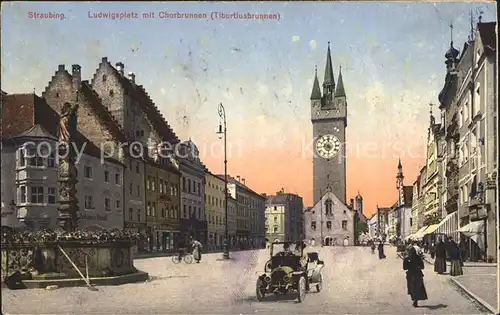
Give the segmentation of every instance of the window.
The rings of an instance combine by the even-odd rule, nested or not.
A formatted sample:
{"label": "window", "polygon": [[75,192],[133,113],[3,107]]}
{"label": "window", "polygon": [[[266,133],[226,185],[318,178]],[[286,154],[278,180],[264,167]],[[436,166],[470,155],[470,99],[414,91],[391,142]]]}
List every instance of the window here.
{"label": "window", "polygon": [[155,180],[153,177],[151,180],[151,190],[154,191],[155,191]]}
{"label": "window", "polygon": [[29,154],[28,161],[28,165],[34,167],[42,167],[44,166],[42,157],[37,156],[37,153],[35,149],[30,149],[28,150]]}
{"label": "window", "polygon": [[109,198],[105,198],[104,201],[105,207],[105,211],[111,211],[111,200]]}
{"label": "window", "polygon": [[109,177],[110,177],[109,171],[105,170],[107,171],[104,171],[104,182],[109,183],[110,179]]}
{"label": "window", "polygon": [[274,226],[274,233],[278,233],[278,227],[276,226]]}
{"label": "window", "polygon": [[316,221],[312,221],[311,224],[311,228],[312,230],[316,230]]}
{"label": "window", "polygon": [[26,186],[20,186],[20,203],[26,203],[27,199],[26,192],[27,192],[26,190]]}
{"label": "window", "polygon": [[201,195],[201,185],[199,182],[197,185],[198,191],[198,195]]}
{"label": "window", "polygon": [[192,180],[188,179],[188,191],[186,192],[191,193],[192,192],[191,185],[191,181]]}
{"label": "window", "polygon": [[330,230],[332,229],[332,222],[331,221],[327,221],[327,229]]}
{"label": "window", "polygon": [[129,186],[129,194],[132,195],[133,193],[133,183],[130,183]]}
{"label": "window", "polygon": [[93,203],[92,196],[88,195],[87,194],[84,198],[85,205],[85,209],[93,209]]}
{"label": "window", "polygon": [[54,187],[49,187],[48,190],[48,204],[55,204],[56,202],[56,188]]}
{"label": "window", "polygon": [[141,209],[137,209],[137,221],[141,221]]}
{"label": "window", "polygon": [[182,188],[183,192],[186,192],[186,179],[184,178],[182,178]]}
{"label": "window", "polygon": [[463,123],[463,110],[462,108],[459,112],[459,127],[462,127]]}
{"label": "window", "polygon": [[112,96],[110,97],[114,96],[114,91],[112,90],[109,91],[109,96]]}
{"label": "window", "polygon": [[159,190],[160,194],[163,194],[163,182],[160,178],[159,183]]}
{"label": "window", "polygon": [[325,202],[325,214],[328,215],[332,215],[333,213],[332,207],[333,203],[331,199],[327,199]]}
{"label": "window", "polygon": [[140,166],[138,162],[136,165],[136,173],[139,174],[140,172]]}
{"label": "window", "polygon": [[137,196],[140,197],[141,195],[141,190],[140,187],[141,189],[140,185],[137,185]]}
{"label": "window", "polygon": [[55,167],[55,161],[54,154],[51,153],[47,158],[47,166],[50,167]]}
{"label": "window", "polygon": [[202,219],[202,215],[201,208],[200,206],[198,209],[198,218],[201,219]]}
{"label": "window", "polygon": [[183,207],[183,216],[184,218],[187,217],[187,207],[185,204]]}
{"label": "window", "polygon": [[117,185],[121,185],[121,178],[120,173],[116,173],[115,176],[115,184]]}
{"label": "window", "polygon": [[84,177],[88,179],[92,179],[92,167],[90,166],[84,166]]}
{"label": "window", "polygon": [[343,220],[342,223],[342,229],[347,229],[347,220]]}
{"label": "window", "polygon": [[152,209],[151,207],[152,214],[150,215],[155,216],[156,216],[156,203],[153,202],[152,205]]}
{"label": "window", "polygon": [[277,210],[277,206],[274,206],[274,211],[276,211]]}
{"label": "window", "polygon": [[147,205],[147,209],[146,213],[147,211],[147,216],[151,216],[151,204],[149,201]]}
{"label": "window", "polygon": [[474,107],[474,108],[471,112],[472,117],[476,116],[476,114],[478,114],[480,110],[481,98],[480,88],[480,84],[476,82],[477,86],[475,92]]}
{"label": "window", "polygon": [[107,78],[108,77],[104,74],[102,77],[102,82],[106,82]]}
{"label": "window", "polygon": [[133,221],[133,208],[129,208],[129,221]]}
{"label": "window", "polygon": [[44,200],[44,190],[42,186],[34,186],[36,187],[31,187],[31,203],[36,204],[43,204]]}
{"label": "window", "polygon": [[19,166],[23,167],[26,166],[25,151],[25,150],[26,149],[22,148],[18,150],[19,154]]}
{"label": "window", "polygon": [[146,189],[149,190],[151,189],[151,179],[149,176],[146,182]]}
{"label": "window", "polygon": [[121,209],[121,202],[120,200],[116,200],[116,209],[119,213]]}

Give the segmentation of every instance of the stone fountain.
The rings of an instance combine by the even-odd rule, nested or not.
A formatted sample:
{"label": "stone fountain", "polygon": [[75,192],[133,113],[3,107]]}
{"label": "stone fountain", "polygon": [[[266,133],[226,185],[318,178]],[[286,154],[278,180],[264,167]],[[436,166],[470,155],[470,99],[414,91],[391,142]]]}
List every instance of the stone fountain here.
{"label": "stone fountain", "polygon": [[76,196],[77,170],[75,163],[75,150],[72,144],[76,133],[78,104],[76,100],[75,104],[65,103],[61,111],[59,131],[59,162],[58,179],[59,183],[58,198],[58,221],[60,229],[54,231],[48,230],[25,232],[2,231],[1,245],[1,273],[2,285],[11,288],[28,288],[78,286],[114,285],[147,280],[148,274],[138,270],[133,266],[132,247],[138,235],[124,232],[120,230],[102,231],[88,231],[78,229],[78,201]]}

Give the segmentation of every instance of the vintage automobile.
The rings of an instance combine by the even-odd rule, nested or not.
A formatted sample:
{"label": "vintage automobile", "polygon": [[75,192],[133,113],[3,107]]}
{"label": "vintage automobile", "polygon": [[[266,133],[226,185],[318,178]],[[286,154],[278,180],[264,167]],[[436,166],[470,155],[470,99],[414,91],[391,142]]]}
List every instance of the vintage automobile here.
{"label": "vintage automobile", "polygon": [[270,260],[266,263],[264,273],[258,277],[256,285],[256,293],[258,301],[262,301],[266,294],[286,294],[290,292],[295,292],[299,303],[305,299],[305,293],[315,286],[317,292],[320,292],[322,288],[322,277],[321,270],[325,264],[319,258],[319,254],[315,252],[307,253],[307,263],[305,260],[303,243],[285,242],[273,242],[270,247]]}

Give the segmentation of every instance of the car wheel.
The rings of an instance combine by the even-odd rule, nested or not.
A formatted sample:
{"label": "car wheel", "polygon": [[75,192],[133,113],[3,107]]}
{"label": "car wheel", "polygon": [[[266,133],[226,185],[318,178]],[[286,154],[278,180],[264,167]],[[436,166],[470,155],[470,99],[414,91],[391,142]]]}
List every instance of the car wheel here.
{"label": "car wheel", "polygon": [[306,293],[306,280],[304,276],[301,276],[299,280],[297,289],[298,297],[298,302],[300,303],[304,301]]}
{"label": "car wheel", "polygon": [[264,283],[263,282],[261,278],[258,278],[256,284],[256,296],[258,301],[262,301],[264,299],[265,295]]}
{"label": "car wheel", "polygon": [[321,292],[322,288],[322,274],[319,274],[318,279],[318,283],[316,285],[316,290],[317,292]]}

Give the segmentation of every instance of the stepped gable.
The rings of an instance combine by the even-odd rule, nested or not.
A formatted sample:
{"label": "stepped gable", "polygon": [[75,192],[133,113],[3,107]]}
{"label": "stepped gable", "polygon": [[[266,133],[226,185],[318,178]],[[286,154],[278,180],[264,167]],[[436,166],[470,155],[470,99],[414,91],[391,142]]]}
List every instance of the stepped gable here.
{"label": "stepped gable", "polygon": [[59,65],[57,70],[50,80],[42,93],[42,96],[43,98],[48,89],[51,85],[55,78],[58,74],[61,74],[67,77],[67,78],[70,82],[72,80],[72,76],[71,75],[66,69],[65,71],[65,65]]}
{"label": "stepped gable", "polygon": [[89,84],[87,80],[81,82],[82,84],[81,91],[83,95],[88,101],[89,104],[93,110],[97,115],[101,121],[107,128],[116,139],[122,143],[128,142],[122,129],[118,123],[108,110],[103,106],[101,101],[99,97]]}
{"label": "stepped gable", "polygon": [[149,121],[159,134],[163,141],[166,141],[172,144],[176,144],[180,142],[178,137],[170,126],[165,120],[159,110],[146,92],[142,85],[136,85],[131,83],[130,80],[120,74],[117,69],[110,64],[107,58],[103,58],[102,62],[106,62],[110,67],[126,92],[131,96],[138,101],[139,105]]}

